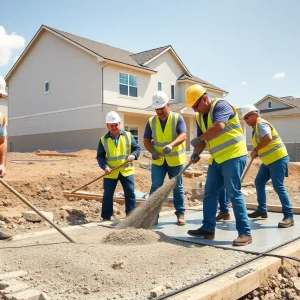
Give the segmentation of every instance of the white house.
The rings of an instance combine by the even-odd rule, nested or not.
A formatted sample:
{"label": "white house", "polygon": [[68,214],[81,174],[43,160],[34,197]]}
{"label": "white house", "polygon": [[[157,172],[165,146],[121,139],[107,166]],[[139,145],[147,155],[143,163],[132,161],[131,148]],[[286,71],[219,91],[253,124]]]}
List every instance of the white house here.
{"label": "white house", "polygon": [[189,140],[196,135],[196,128],[193,110],[185,108],[185,91],[192,84],[199,83],[207,87],[209,94],[214,97],[224,97],[227,92],[191,74],[174,50],[170,45],[138,53],[134,53],[84,38],[43,25],[38,31],[29,44],[5,78],[9,89],[8,107],[9,129],[9,151],[32,151],[38,149],[65,151],[85,149],[96,149],[100,136],[107,132],[105,121],[105,116],[108,111],[113,110],[117,111],[122,118],[125,129],[131,131],[143,148],[143,134],[145,125],[149,117],[155,113],[150,107],[153,93],[158,90],[162,90],[167,93],[171,100],[171,110],[182,113],[186,122],[188,131],[187,148],[189,150]]}
{"label": "white house", "polygon": [[[279,97],[274,96],[269,94],[253,105],[255,105],[260,111],[262,119],[263,118],[270,122],[276,129],[283,141],[286,146],[290,156],[291,161],[300,161],[300,98],[294,98],[293,96]],[[251,146],[252,129],[248,127],[246,133],[247,144]]]}

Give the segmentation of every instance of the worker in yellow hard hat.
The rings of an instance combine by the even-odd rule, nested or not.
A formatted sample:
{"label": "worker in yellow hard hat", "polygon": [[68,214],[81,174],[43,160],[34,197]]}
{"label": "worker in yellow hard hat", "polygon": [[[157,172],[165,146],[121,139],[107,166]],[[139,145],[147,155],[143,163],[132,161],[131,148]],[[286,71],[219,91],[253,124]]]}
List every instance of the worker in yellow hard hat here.
{"label": "worker in yellow hard hat", "polygon": [[191,141],[194,151],[190,159],[194,163],[200,160],[200,155],[205,148],[209,151],[211,156],[206,180],[203,207],[203,226],[196,230],[189,230],[188,235],[210,239],[215,239],[216,215],[218,204],[218,196],[224,185],[228,196],[232,203],[238,233],[238,237],[233,242],[233,246],[243,246],[252,243],[251,231],[248,220],[246,206],[244,198],[241,192],[241,177],[247,161],[247,149],[243,131],[240,124],[237,109],[224,100],[217,98],[211,99],[207,93],[206,88],[198,84],[189,87],[186,92],[187,107],[191,108],[199,114],[196,115],[197,129],[197,137]]}
{"label": "worker in yellow hard hat", "polygon": [[[6,165],[7,145],[7,140],[6,135],[7,137],[6,122],[6,117],[1,112],[0,115],[0,177],[1,177],[5,176],[6,170]],[[6,89],[6,83],[4,79],[0,76],[0,98],[4,98],[4,97],[8,96]],[[0,232],[0,240],[11,240],[12,236],[11,235]]]}
{"label": "worker in yellow hard hat", "polygon": [[286,228],[294,226],[294,222],[292,205],[289,198],[289,195],[284,185],[284,179],[287,175],[288,171],[289,156],[285,146],[273,125],[259,116],[259,110],[252,104],[241,107],[242,117],[247,124],[253,128],[252,142],[254,149],[251,153],[251,157],[259,157],[262,162],[255,180],[255,185],[257,193],[258,208],[253,212],[248,214],[248,218],[268,218],[267,210],[266,185],[271,178],[274,189],[278,195],[282,205],[282,211],[284,216],[283,220],[278,223],[278,228]]}

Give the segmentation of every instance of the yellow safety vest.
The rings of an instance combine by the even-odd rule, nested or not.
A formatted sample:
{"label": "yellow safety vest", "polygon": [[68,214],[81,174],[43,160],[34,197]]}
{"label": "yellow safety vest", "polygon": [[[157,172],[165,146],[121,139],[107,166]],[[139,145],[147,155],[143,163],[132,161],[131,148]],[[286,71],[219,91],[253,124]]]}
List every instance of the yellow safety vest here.
{"label": "yellow safety vest", "polygon": [[164,163],[164,159],[166,159],[168,166],[177,166],[181,165],[186,162],[185,147],[185,141],[179,145],[175,146],[169,154],[163,154],[163,148],[175,140],[177,136],[176,128],[177,126],[179,114],[178,113],[170,112],[163,132],[159,119],[158,115],[149,118],[149,124],[152,131],[152,144],[154,149],[161,155],[161,159],[153,160],[152,163],[159,166],[160,166]]}
{"label": "yellow safety vest", "polygon": [[258,127],[259,123],[264,123],[270,126],[271,130],[272,141],[265,147],[259,150],[258,151],[258,155],[261,160],[263,164],[268,165],[288,155],[286,148],[277,132],[273,126],[267,121],[261,118],[258,118],[252,138],[252,142],[254,149],[258,146],[262,139],[259,134]]}
{"label": "yellow safety vest", "polygon": [[[102,144],[106,152],[106,156],[105,156],[107,164],[110,168],[114,168],[120,165],[125,162],[128,156],[132,152],[131,145],[131,132],[121,131],[119,137],[118,146],[115,145],[111,137],[105,138],[105,136],[102,136],[101,139]],[[133,163],[128,163],[123,166],[117,170],[105,176],[104,178],[108,178],[115,179],[119,176],[119,171],[125,177],[135,174]]]}
{"label": "yellow safety vest", "polygon": [[[208,164],[212,164],[213,160],[214,160],[219,164],[231,159],[240,157],[248,154],[246,143],[243,131],[240,124],[237,111],[235,107],[231,106],[236,115],[227,122],[225,127],[217,136],[206,141],[206,149],[211,153],[211,157]],[[196,120],[202,132],[205,133],[213,124],[213,113],[215,105],[218,101],[223,99],[216,98],[212,100],[212,101],[207,120],[207,128],[204,122],[203,115],[196,115]]]}

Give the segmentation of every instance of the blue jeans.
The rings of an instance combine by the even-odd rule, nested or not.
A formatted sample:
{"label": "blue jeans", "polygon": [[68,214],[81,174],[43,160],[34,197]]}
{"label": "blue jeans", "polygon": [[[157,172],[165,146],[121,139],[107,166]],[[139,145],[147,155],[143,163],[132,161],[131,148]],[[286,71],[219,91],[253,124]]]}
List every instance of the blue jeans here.
{"label": "blue jeans", "polygon": [[266,184],[271,178],[274,189],[278,195],[282,205],[282,210],[285,218],[293,218],[293,214],[292,207],[289,197],[288,193],[285,188],[284,183],[284,177],[287,177],[288,173],[289,156],[280,159],[268,165],[261,164],[260,168],[257,175],[255,179],[255,183],[257,194],[257,198],[258,204],[257,211],[262,212],[267,212],[266,186]]}
{"label": "blue jeans", "polygon": [[236,221],[236,228],[239,235],[250,235],[251,232],[248,220],[246,206],[244,198],[241,192],[241,178],[247,159],[247,155],[231,159],[219,164],[214,160],[211,166],[209,165],[205,187],[203,206],[203,222],[202,229],[211,232],[215,232],[216,222],[215,218],[217,210],[219,193],[224,185],[227,193],[232,203],[234,213]]}
{"label": "blue jeans", "polygon": [[136,198],[134,190],[134,175],[132,175],[125,177],[119,172],[118,178],[114,179],[108,178],[104,178],[104,191],[102,204],[102,208],[101,217],[104,219],[110,220],[110,219],[113,214],[113,198],[116,186],[120,179],[124,192],[125,198],[125,211],[127,215],[136,208]]}
{"label": "blue jeans", "polygon": [[[166,159],[163,164],[164,165],[158,166],[152,163],[151,171],[151,175],[152,183],[150,191],[150,194],[154,193],[155,191],[163,185],[166,174],[168,174],[169,178],[171,179],[179,174],[183,169],[183,165],[176,166],[172,167],[167,164]],[[184,193],[182,181],[182,176],[180,176],[177,181],[173,191],[173,202],[175,210],[176,210],[175,213],[177,216],[185,213],[184,205]]]}
{"label": "blue jeans", "polygon": [[218,199],[219,201],[220,213],[229,213],[229,199],[226,192],[225,187],[226,186],[224,186],[219,193]]}

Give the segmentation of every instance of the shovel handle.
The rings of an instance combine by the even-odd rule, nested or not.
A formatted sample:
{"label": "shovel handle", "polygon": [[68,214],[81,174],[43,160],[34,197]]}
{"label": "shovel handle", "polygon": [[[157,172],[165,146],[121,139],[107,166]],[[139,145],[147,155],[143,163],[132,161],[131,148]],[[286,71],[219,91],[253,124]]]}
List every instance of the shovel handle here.
{"label": "shovel handle", "polygon": [[252,158],[251,159],[243,174],[241,178],[241,183],[242,183],[244,179],[250,168],[250,166],[251,166],[254,159],[254,157]]}
{"label": "shovel handle", "polygon": [[[96,181],[102,178],[107,175],[109,174],[105,174],[105,173],[103,174],[102,175],[87,183],[77,188],[73,189],[70,193],[73,193],[79,190]],[[121,167],[129,162],[127,159],[125,162],[116,167],[111,170],[111,173],[117,170]]]}

